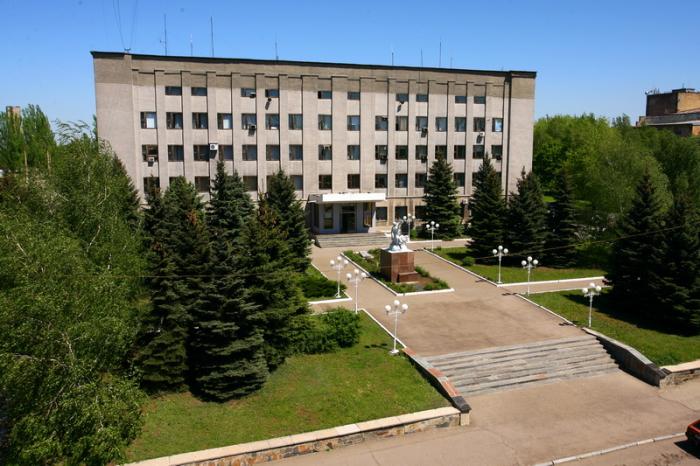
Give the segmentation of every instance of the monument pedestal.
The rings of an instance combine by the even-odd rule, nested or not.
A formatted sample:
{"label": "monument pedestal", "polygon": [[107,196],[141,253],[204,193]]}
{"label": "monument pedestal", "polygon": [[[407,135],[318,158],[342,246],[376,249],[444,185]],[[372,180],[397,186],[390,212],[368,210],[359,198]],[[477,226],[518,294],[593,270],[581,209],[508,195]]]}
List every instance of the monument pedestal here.
{"label": "monument pedestal", "polygon": [[399,283],[404,282],[418,281],[419,274],[415,271],[414,260],[414,251],[407,250],[399,251],[390,251],[382,249],[380,253],[380,271],[383,276],[390,281]]}

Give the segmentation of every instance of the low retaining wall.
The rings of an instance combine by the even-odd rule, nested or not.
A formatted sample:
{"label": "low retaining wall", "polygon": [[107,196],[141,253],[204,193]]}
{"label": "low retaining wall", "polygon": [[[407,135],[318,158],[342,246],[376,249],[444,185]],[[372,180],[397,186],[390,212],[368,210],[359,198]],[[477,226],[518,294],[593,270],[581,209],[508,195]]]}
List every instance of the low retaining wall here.
{"label": "low retaining wall", "polygon": [[672,385],[679,384],[686,381],[697,378],[700,378],[700,360],[690,362],[662,367],[662,369],[667,375],[664,381],[664,385]]}
{"label": "low retaining wall", "polygon": [[130,464],[125,466],[245,466],[357,444],[367,440],[405,435],[440,428],[451,427],[460,425],[460,411],[454,408],[447,407],[392,417],[379,419],[322,430],[272,439],[152,459]]}

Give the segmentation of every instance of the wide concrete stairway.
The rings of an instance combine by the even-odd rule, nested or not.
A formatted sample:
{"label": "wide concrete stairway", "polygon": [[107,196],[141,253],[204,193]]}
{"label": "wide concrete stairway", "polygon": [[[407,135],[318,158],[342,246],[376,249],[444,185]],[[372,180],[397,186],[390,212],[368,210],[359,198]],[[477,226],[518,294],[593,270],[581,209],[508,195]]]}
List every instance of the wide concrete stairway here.
{"label": "wide concrete stairway", "polygon": [[349,234],[341,234],[319,235],[315,236],[316,244],[322,248],[345,247],[361,247],[370,248],[388,246],[391,240],[382,233],[351,233]]}
{"label": "wide concrete stairway", "polygon": [[424,359],[445,374],[453,386],[465,397],[501,390],[574,378],[591,376],[611,372],[617,370],[616,364],[595,337],[586,335],[563,339],[543,341],[513,346],[498,347],[474,351],[428,357]]}

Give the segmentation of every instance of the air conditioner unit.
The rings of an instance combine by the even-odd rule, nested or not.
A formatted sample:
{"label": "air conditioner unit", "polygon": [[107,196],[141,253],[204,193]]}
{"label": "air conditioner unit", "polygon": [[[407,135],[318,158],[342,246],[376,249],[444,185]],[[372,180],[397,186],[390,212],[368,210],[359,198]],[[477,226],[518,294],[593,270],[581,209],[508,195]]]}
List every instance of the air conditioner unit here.
{"label": "air conditioner unit", "polygon": [[422,128],[421,129],[421,134],[423,137],[427,136],[428,130],[428,128],[424,127]]}
{"label": "air conditioner unit", "polygon": [[214,152],[218,151],[218,147],[219,147],[218,143],[211,143],[210,142],[209,147],[210,152]]}
{"label": "air conditioner unit", "polygon": [[254,124],[250,124],[252,125],[248,125],[249,132],[250,130],[251,132],[256,130],[256,125]]}
{"label": "air conditioner unit", "polygon": [[256,94],[257,93],[253,92],[249,94],[249,97],[252,98],[256,98]]}
{"label": "air conditioner unit", "polygon": [[153,164],[155,162],[156,158],[155,156],[149,156],[147,157],[147,161],[149,164]]}

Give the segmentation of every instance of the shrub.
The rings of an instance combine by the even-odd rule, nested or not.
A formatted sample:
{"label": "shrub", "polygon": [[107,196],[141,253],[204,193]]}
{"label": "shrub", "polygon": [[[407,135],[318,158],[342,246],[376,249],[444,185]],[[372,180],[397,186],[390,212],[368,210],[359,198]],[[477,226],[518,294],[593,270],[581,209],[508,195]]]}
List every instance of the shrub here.
{"label": "shrub", "polygon": [[429,273],[423,268],[419,266],[415,266],[415,270],[420,276],[425,277],[429,277]]}
{"label": "shrub", "polygon": [[300,316],[294,321],[295,333],[299,338],[292,343],[294,352],[304,354],[316,354],[333,352],[342,347],[350,347],[359,342],[360,330],[360,320],[358,314],[341,307],[332,309],[320,316]]}
{"label": "shrub", "polygon": [[[328,297],[335,295],[337,290],[337,282],[333,280],[330,280],[319,274],[311,274],[307,273],[300,276],[299,285],[304,295],[307,299]],[[346,288],[345,284],[341,284],[341,291],[344,291]]]}
{"label": "shrub", "polygon": [[473,257],[469,256],[465,256],[462,260],[462,265],[466,267],[473,266],[475,263],[475,261]]}
{"label": "shrub", "polygon": [[330,309],[326,314],[322,315],[322,319],[327,327],[328,338],[334,342],[340,347],[351,347],[359,342],[360,330],[360,319],[358,314],[343,308]]}

